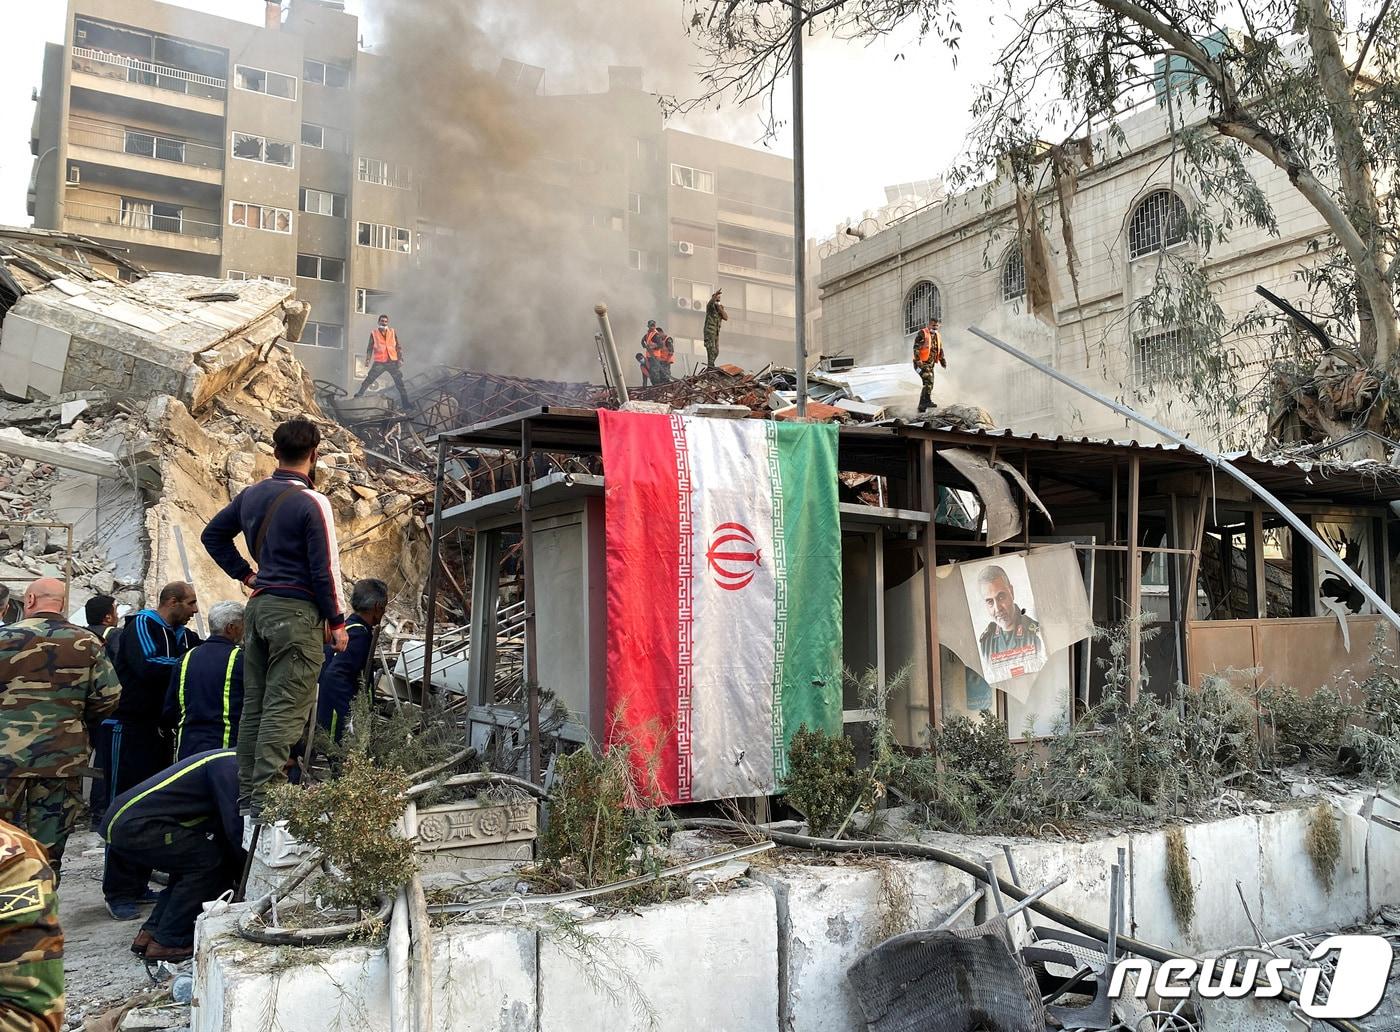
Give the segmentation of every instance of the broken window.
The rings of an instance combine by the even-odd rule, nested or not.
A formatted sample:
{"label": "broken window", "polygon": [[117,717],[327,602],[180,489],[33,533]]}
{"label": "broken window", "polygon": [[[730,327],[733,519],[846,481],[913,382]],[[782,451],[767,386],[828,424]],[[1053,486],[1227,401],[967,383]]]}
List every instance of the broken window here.
{"label": "broken window", "polygon": [[297,254],[297,277],[316,279],[339,283],[344,281],[344,263],[342,259],[311,254]]}
{"label": "broken window", "polygon": [[925,325],[930,317],[941,320],[942,316],[940,291],[932,282],[926,280],[916,283],[907,296],[905,303],[905,335],[914,334]]}
{"label": "broken window", "polygon": [[234,132],[232,136],[232,151],[234,157],[287,167],[292,167],[294,162],[294,149],[292,144],[282,141],[270,140],[264,137],[248,133]]}
{"label": "broken window", "polygon": [[361,287],[355,290],[355,314],[371,314],[382,311],[382,305],[394,296],[390,292]]}
{"label": "broken window", "polygon": [[301,129],[301,141],[304,146],[320,149],[324,147],[324,127],[310,123],[303,122]]}
{"label": "broken window", "polygon": [[1133,212],[1128,229],[1129,261],[1166,250],[1185,241],[1187,234],[1187,214],[1185,205],[1179,196],[1170,190],[1158,190],[1146,196]]}
{"label": "broken window", "polygon": [[249,66],[235,65],[235,86],[240,89],[286,99],[296,99],[296,81],[294,77]]}
{"label": "broken window", "polygon": [[1013,302],[1026,296],[1026,275],[1022,252],[1019,246],[1014,246],[1008,250],[1002,265],[1001,283],[1002,301]]}
{"label": "broken window", "polygon": [[411,252],[411,235],[407,229],[385,225],[362,222],[357,222],[357,243],[362,246],[407,253]]}
{"label": "broken window", "polygon": [[243,202],[230,201],[230,225],[281,233],[290,233],[292,228],[292,214],[288,209],[275,208]]}
{"label": "broken window", "polygon": [[671,164],[671,179],[672,185],[685,189],[708,193],[714,193],[714,176],[711,172],[676,164]]}
{"label": "broken window", "polygon": [[332,349],[342,349],[344,342],[344,332],[343,327],[333,324],[312,322],[308,322],[305,327],[301,339],[298,343],[304,346]]}
{"label": "broken window", "polygon": [[410,177],[407,169],[396,163],[369,157],[359,157],[357,165],[357,176],[360,181],[399,188],[408,188],[410,184]]}

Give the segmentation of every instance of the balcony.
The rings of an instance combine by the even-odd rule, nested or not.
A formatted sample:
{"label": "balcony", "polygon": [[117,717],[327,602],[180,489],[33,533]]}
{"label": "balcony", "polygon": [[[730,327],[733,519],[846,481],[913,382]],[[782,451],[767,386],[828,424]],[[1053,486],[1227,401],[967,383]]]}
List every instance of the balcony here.
{"label": "balcony", "polygon": [[168,105],[209,114],[222,114],[227,90],[226,80],[192,71],[145,61],[122,54],[76,46],[71,48],[74,86],[124,96],[131,99]]}
{"label": "balcony", "polygon": [[69,159],[87,164],[108,166],[129,171],[217,186],[221,184],[225,152],[218,147],[115,124],[74,117],[69,121]]}
{"label": "balcony", "polygon": [[794,280],[794,267],[791,259],[766,255],[722,245],[717,248],[717,267],[720,274],[742,277],[776,285],[791,285]]}
{"label": "balcony", "polygon": [[[67,201],[63,205],[64,218],[69,222],[80,223],[82,232],[104,239],[157,248],[181,250],[215,255],[220,252],[221,226],[217,223],[196,220],[185,215],[183,207],[152,202],[125,202],[122,198],[112,197],[113,204]],[[212,217],[215,213],[199,211],[201,215]]]}
{"label": "balcony", "polygon": [[793,213],[789,210],[770,207],[731,197],[719,196],[717,200],[717,222],[781,236],[791,236],[793,231]]}

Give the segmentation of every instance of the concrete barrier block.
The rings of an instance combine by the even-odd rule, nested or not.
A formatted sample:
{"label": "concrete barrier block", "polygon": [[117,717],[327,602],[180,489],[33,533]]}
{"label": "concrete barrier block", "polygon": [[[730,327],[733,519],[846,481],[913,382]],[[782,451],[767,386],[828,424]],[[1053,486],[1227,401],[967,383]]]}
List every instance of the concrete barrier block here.
{"label": "concrete barrier block", "polygon": [[[239,907],[226,914],[200,919],[191,1032],[266,1032],[267,1028],[349,1030],[360,1032],[390,1032],[387,957],[383,943],[345,944],[322,948],[270,947],[243,940],[233,927]],[[433,944],[433,1027],[436,1032],[536,1032],[536,938],[533,930],[507,925],[460,924],[437,930]]]}
{"label": "concrete barrier block", "polygon": [[752,885],[732,891],[650,907],[635,913],[581,921],[571,927],[539,932],[539,1032],[688,1032],[700,1028],[712,1032],[776,1032],[778,1011],[777,920],[774,893],[764,885]]}
{"label": "concrete barrier block", "polygon": [[1366,821],[1335,806],[1333,812],[1341,837],[1341,854],[1333,874],[1333,884],[1330,893],[1319,879],[1306,846],[1312,809],[1290,809],[1259,815],[1259,824],[1263,906],[1263,916],[1255,914],[1267,939],[1273,939],[1297,932],[1332,930],[1362,922],[1367,917]]}
{"label": "concrete barrier block", "polygon": [[[1079,918],[1104,927],[1108,924],[1112,865],[1117,862],[1117,848],[1122,847],[1125,852],[1125,904],[1122,910],[1130,923],[1132,918],[1131,882],[1132,854],[1129,837],[1124,835],[1081,842],[1058,839],[1018,839],[1013,842],[1012,851],[1023,888],[1033,891],[1063,876],[1068,879],[1044,897],[1045,901]],[[1013,921],[1012,931],[1020,939],[1024,939],[1024,922]],[[1057,927],[1056,923],[1034,914],[1033,919],[1038,926]]]}
{"label": "concrete barrier block", "polygon": [[1237,879],[1256,922],[1263,912],[1259,828],[1257,816],[1247,815],[1216,822],[1183,826],[1195,890],[1195,919],[1188,930],[1178,927],[1167,890],[1165,832],[1135,833],[1131,837],[1132,912],[1135,937],[1187,954],[1257,942],[1236,888]]}
{"label": "concrete barrier block", "polygon": [[[1400,831],[1372,821],[1368,821],[1367,853],[1369,876],[1369,906],[1373,911],[1383,906],[1400,904]],[[1377,797],[1373,805],[1373,813],[1394,822],[1400,822],[1400,809]]]}
{"label": "concrete barrier block", "polygon": [[[894,861],[882,869],[870,866],[788,866],[760,872],[757,876],[773,888],[778,900],[779,977],[782,988],[780,1029],[807,1032],[855,1032],[866,1027],[846,977],[849,965],[891,933],[930,926],[955,907],[974,887],[972,877],[940,863]],[[957,924],[961,928],[973,923],[970,913]]]}

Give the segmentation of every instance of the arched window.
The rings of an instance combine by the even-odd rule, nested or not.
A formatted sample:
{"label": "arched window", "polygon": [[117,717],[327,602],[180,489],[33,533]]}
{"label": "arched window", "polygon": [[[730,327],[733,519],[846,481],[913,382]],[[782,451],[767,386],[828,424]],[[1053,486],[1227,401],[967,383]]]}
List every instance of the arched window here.
{"label": "arched window", "polygon": [[1169,190],[1157,190],[1144,197],[1133,212],[1128,228],[1129,261],[1165,250],[1187,240],[1187,210],[1180,197]]}
{"label": "arched window", "polygon": [[940,293],[936,285],[926,280],[916,283],[907,296],[905,303],[905,313],[906,335],[915,333],[926,324],[930,317],[941,320],[942,314]]}
{"label": "arched window", "polygon": [[1003,302],[1013,302],[1026,296],[1026,279],[1024,261],[1020,246],[1016,245],[1009,249],[1003,261],[1001,273],[1001,292]]}

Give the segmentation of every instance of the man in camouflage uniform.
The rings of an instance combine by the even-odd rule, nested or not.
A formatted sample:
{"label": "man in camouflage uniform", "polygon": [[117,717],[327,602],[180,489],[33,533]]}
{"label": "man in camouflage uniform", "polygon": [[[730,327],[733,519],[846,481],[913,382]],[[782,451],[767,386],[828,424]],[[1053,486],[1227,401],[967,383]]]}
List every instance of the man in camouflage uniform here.
{"label": "man in camouflage uniform", "polygon": [[935,367],[941,365],[945,370],[947,366],[940,331],[940,322],[937,318],[930,317],[926,325],[916,333],[913,344],[913,365],[922,382],[922,388],[917,411],[921,413],[931,406],[931,394],[935,381]]}
{"label": "man in camouflage uniform", "polygon": [[722,303],[722,288],[714,291],[706,306],[703,328],[703,337],[707,360],[706,369],[714,369],[718,354],[721,323],[728,320],[727,312]]}
{"label": "man in camouflage uniform", "polygon": [[64,1022],[63,965],[63,934],[59,924],[55,880],[40,845],[13,825],[0,821],[0,1032],[60,1032]]}
{"label": "man in camouflage uniform", "polygon": [[42,578],[30,585],[24,597],[26,618],[0,629],[0,819],[21,827],[44,846],[57,883],[65,846],[81,805],[81,768],[86,765],[97,729],[116,707],[121,686],[101,642],[89,631],[62,619],[66,588],[61,580]]}

